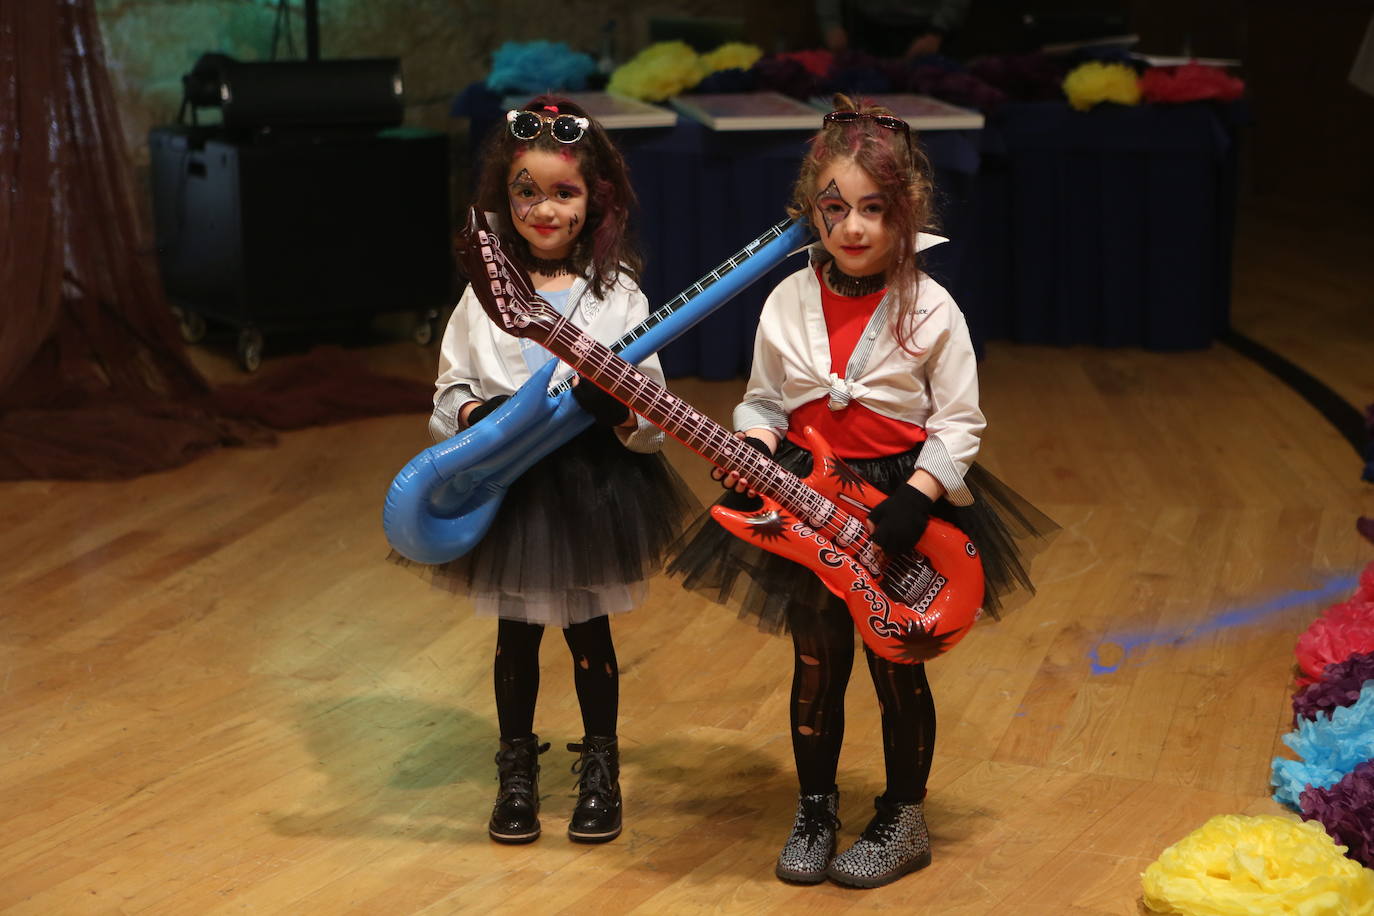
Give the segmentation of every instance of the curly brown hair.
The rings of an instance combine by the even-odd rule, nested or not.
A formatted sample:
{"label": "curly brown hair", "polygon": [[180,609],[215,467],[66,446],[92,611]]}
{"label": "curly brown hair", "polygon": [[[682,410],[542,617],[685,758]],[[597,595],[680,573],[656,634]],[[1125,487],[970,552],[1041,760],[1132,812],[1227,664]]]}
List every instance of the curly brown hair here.
{"label": "curly brown hair", "polygon": [[[816,229],[813,205],[820,173],[836,161],[851,160],[866,172],[885,193],[888,202],[883,218],[893,238],[893,259],[887,274],[888,287],[897,302],[893,320],[895,336],[905,350],[916,331],[915,308],[922,267],[917,248],[919,232],[934,227],[932,168],[913,133],[889,129],[866,117],[851,121],[826,123],[810,142],[786,211],[795,219],[805,219]],[[839,94],[834,97],[834,110],[870,115],[894,115],[889,109]]]}
{"label": "curly brown hair", "polygon": [[491,130],[483,145],[476,200],[480,208],[501,215],[498,230],[509,249],[526,265],[532,260],[526,241],[509,228],[509,193],[506,174],[517,153],[531,149],[572,155],[586,184],[588,197],[587,222],[570,255],[580,272],[591,268],[590,286],[594,294],[601,298],[622,272],[638,283],[644,265],[630,230],[630,214],[636,203],[625,161],[602,127],[574,102],[556,95],[541,95],[528,102],[522,109],[545,114],[551,111],[588,118],[590,123],[584,137],[571,144],[560,143],[545,129],[532,141],[519,140],[502,124]]}

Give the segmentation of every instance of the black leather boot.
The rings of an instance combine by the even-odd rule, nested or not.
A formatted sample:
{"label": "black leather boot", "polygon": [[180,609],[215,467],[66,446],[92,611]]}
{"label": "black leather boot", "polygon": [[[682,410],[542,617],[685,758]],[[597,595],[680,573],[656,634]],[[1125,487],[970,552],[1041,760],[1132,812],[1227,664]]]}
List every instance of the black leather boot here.
{"label": "black leather boot", "polygon": [[620,834],[622,827],[622,799],[618,780],[619,770],[618,742],[616,737],[585,736],[581,744],[569,743],[568,750],[580,753],[580,758],[572,765],[572,772],[579,776],[579,796],[568,826],[569,837],[574,841],[590,843],[608,842]]}
{"label": "black leather boot", "polygon": [[530,843],[539,837],[541,829],[537,815],[539,807],[538,778],[538,755],[548,750],[550,744],[539,745],[536,735],[502,740],[495,761],[498,767],[499,791],[489,823],[489,835],[494,841],[511,844]]}

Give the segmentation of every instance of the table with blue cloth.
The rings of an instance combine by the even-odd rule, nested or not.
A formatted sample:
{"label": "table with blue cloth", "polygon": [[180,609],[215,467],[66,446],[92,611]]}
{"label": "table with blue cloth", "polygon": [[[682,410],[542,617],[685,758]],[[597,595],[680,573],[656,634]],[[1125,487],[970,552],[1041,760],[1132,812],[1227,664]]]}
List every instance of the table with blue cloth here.
{"label": "table with blue cloth", "polygon": [[1163,350],[1205,347],[1228,329],[1231,259],[1237,184],[1237,128],[1248,120],[1244,103],[1123,106],[1104,103],[1082,113],[1063,102],[1008,104],[990,118],[985,129],[968,261],[953,288],[979,338],[1059,345],[1134,346]]}
{"label": "table with blue cloth", "polygon": [[[983,130],[924,131],[920,136],[935,169],[939,231],[952,240],[926,252],[926,269],[951,291],[968,319],[976,350],[992,339],[1059,345],[1136,346],[1162,350],[1205,347],[1228,328],[1231,250],[1236,192],[1236,128],[1244,119],[1244,106],[1201,103],[1128,107],[1105,104],[1081,113],[1060,102],[1007,104],[991,116]],[[636,226],[647,263],[642,285],[653,307],[667,301],[782,218],[810,131],[714,131],[683,116],[674,127],[611,131],[630,166],[641,210]],[[804,262],[791,257],[661,352],[666,375],[724,379],[748,375],[758,314],[769,290]],[[504,114],[495,95],[470,86],[453,109],[472,118],[473,145]]]}

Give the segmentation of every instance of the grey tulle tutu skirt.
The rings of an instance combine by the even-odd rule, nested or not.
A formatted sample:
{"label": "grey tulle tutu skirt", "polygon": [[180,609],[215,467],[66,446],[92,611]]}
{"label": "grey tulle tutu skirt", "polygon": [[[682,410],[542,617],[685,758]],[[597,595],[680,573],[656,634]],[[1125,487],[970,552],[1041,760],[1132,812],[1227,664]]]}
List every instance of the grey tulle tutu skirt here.
{"label": "grey tulle tutu skirt", "polygon": [[661,453],[643,454],[626,449],[611,430],[593,427],[539,461],[510,486],[492,525],[482,541],[466,555],[435,567],[393,560],[422,569],[436,586],[470,596],[476,614],[562,627],[629,610],[643,602],[648,579],[660,570],[671,546],[702,507]]}
{"label": "grey tulle tutu skirt", "polygon": [[[732,535],[705,513],[696,520],[673,549],[666,573],[682,578],[684,586],[720,604],[737,608],[740,617],[751,621],[765,631],[779,633],[787,630],[787,610],[821,612],[836,600],[816,576],[799,564],[770,553]],[[954,506],[941,499],[931,513],[959,527],[978,548],[983,560],[985,583],[984,612],[996,618],[1034,592],[1029,570],[1031,558],[1048,544],[1060,527],[991,473],[974,464],[964,478],[975,499],[970,506]],[[910,479],[920,452],[919,446],[907,452],[877,459],[844,459],[851,468],[885,494]],[[812,469],[812,453],[784,439],[776,457],[777,463],[804,478]]]}

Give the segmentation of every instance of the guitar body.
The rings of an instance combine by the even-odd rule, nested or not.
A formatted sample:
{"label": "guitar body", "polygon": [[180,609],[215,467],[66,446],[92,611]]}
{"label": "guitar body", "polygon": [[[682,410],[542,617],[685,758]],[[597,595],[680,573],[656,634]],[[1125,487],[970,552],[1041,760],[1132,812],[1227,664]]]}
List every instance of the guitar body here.
{"label": "guitar body", "polygon": [[762,510],[748,514],[717,506],[710,509],[714,519],[734,535],[765,550],[808,567],[832,593],[845,602],[865,644],[878,655],[893,662],[909,664],[930,660],[952,647],[967,633],[979,613],[983,597],[983,572],[977,548],[957,527],[934,517],[911,555],[885,565],[879,562],[866,538],[859,537],[868,511],[886,496],[851,470],[815,430],[808,426],[803,434],[814,457],[814,468],[802,482],[853,517],[852,530],[830,538],[816,531],[824,519],[802,519],[785,511],[777,502],[764,496]]}

